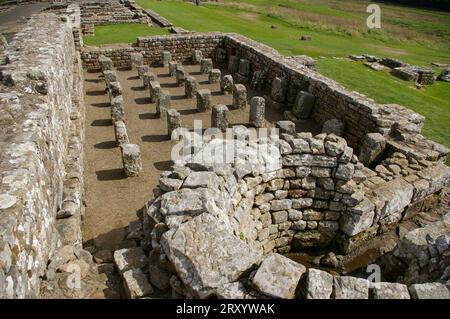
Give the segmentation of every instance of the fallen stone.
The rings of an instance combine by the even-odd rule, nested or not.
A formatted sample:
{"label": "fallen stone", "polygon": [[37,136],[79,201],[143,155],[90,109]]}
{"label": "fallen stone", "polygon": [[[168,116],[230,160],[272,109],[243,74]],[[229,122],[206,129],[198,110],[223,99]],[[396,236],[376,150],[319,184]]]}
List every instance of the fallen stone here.
{"label": "fallen stone", "polygon": [[365,279],[347,276],[343,276],[339,277],[334,277],[334,295],[335,299],[368,299],[369,295],[369,281]]}
{"label": "fallen stone", "polygon": [[330,299],[331,295],[333,291],[333,276],[327,272],[317,269],[309,268],[307,274],[307,279],[306,286],[307,284],[306,299]]}

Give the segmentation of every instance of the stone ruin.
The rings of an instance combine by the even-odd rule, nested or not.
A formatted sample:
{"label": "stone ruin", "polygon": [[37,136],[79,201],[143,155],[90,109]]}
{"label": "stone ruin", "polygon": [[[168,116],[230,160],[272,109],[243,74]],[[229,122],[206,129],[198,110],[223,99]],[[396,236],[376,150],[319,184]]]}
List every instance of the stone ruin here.
{"label": "stone ruin", "polygon": [[[129,298],[168,296],[175,298],[319,298],[323,299],[450,298],[450,220],[446,192],[450,179],[450,170],[445,164],[449,149],[420,135],[425,117],[399,105],[381,105],[356,92],[351,92],[293,58],[285,58],[273,49],[237,34],[219,33],[196,33],[140,38],[130,47],[84,49],[80,33],[81,9],[73,3],[58,15],[46,13],[32,17],[2,52],[0,108],[2,135],[0,209],[2,216],[0,239],[0,296],[6,298],[90,298],[99,284],[98,270],[90,252],[83,247],[81,225],[84,213],[84,105],[83,70],[100,72],[110,99],[111,117],[126,176],[134,179],[144,170],[140,146],[128,136],[124,90],[118,76],[119,68],[130,68],[138,75],[160,120],[168,125],[164,135],[178,138],[193,155],[174,161],[171,170],[162,171],[152,199],[143,204],[142,219],[129,225],[128,237],[135,241],[136,246],[115,250],[112,256],[96,254],[96,260],[112,260]],[[341,262],[332,252],[345,256],[353,254],[402,224],[443,205],[439,220],[406,232],[385,252],[377,255],[377,263],[383,266],[383,281],[374,283],[355,272],[338,274],[294,261],[289,253],[322,249],[328,251],[329,264]],[[171,93],[161,86],[153,70],[156,66],[164,68],[177,86],[184,86],[186,96],[196,100],[197,113],[211,112],[211,123],[220,131],[232,130],[230,139],[203,137],[193,130],[176,135],[183,128],[182,114],[173,108]],[[210,90],[201,88],[195,76],[186,72],[189,62],[234,101],[229,105],[212,105]],[[62,284],[75,266],[81,269],[82,289],[72,290]],[[219,154],[222,149],[235,149],[233,160],[224,164],[210,161],[209,154]],[[230,123],[230,112],[249,110],[249,125]],[[267,127],[280,133],[265,138],[252,135],[252,128]],[[320,126],[319,131],[311,132],[304,128],[310,120]],[[278,116],[273,122],[266,119],[269,111]],[[41,55],[33,54],[37,46]]]}

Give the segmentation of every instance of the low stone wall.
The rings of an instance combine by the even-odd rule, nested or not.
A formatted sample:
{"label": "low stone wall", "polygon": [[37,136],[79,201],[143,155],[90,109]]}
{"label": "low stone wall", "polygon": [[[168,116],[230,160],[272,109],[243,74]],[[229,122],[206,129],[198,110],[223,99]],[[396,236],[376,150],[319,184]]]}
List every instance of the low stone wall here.
{"label": "low stone wall", "polygon": [[220,33],[204,33],[200,34],[191,34],[187,35],[183,34],[168,36],[139,37],[133,46],[104,48],[90,48],[82,52],[82,58],[85,68],[89,70],[100,70],[100,66],[98,58],[101,54],[113,60],[115,67],[131,67],[130,54],[136,52],[142,52],[144,56],[144,60],[145,64],[153,65],[162,63],[162,51],[170,51],[172,55],[172,59],[181,62],[186,62],[191,61],[192,53],[196,50],[202,50],[204,57],[213,57],[217,48],[221,42],[223,37]]}
{"label": "low stone wall", "polygon": [[[60,244],[81,245],[80,221],[82,212],[83,166],[82,148],[84,113],[81,60],[75,49],[71,21],[64,21],[52,14],[43,14],[32,17],[24,29],[17,34],[3,53],[7,62],[1,66],[0,125],[2,132],[0,138],[3,151],[0,155],[1,178],[0,195],[0,210],[2,217],[0,225],[0,296],[4,298],[14,298],[35,297],[39,295],[40,277],[44,274],[48,261]],[[57,214],[65,219],[56,220]]]}

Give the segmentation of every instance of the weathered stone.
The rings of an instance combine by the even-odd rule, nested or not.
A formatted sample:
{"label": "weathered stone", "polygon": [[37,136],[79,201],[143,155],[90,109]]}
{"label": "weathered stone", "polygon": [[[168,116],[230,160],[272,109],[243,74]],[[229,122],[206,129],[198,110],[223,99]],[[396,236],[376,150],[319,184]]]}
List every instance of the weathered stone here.
{"label": "weathered stone", "polygon": [[208,214],[202,214],[181,225],[176,229],[172,229],[162,235],[161,243],[164,250],[184,284],[201,297],[210,295],[214,290],[238,279],[259,261],[262,256],[260,252],[255,251],[238,238],[231,234],[228,228],[216,218]]}
{"label": "weathered stone", "polygon": [[162,66],[164,67],[168,67],[169,66],[169,62],[172,60],[172,56],[170,52],[168,51],[163,51],[161,57]]}
{"label": "weathered stone", "polygon": [[248,77],[250,74],[250,63],[248,60],[244,59],[240,59],[239,64],[238,73],[243,76],[246,77]]}
{"label": "weathered stone", "polygon": [[234,84],[233,87],[233,108],[240,109],[245,108],[247,104],[247,91],[245,86],[241,84]]}
{"label": "weathered stone", "polygon": [[168,90],[161,90],[158,95],[156,101],[156,114],[160,117],[164,119],[166,117],[167,111],[168,110],[170,109],[171,105],[171,96]]}
{"label": "weathered stone", "polygon": [[225,284],[217,289],[216,294],[219,299],[243,299],[247,296],[247,292],[243,284],[239,282],[235,282],[233,283]]}
{"label": "weathered stone", "polygon": [[226,105],[220,104],[213,106],[211,116],[211,123],[212,127],[216,127],[222,131],[223,132],[225,132],[228,127],[229,121],[229,110]]}
{"label": "weathered stone", "polygon": [[199,112],[203,112],[209,110],[211,110],[211,91],[208,89],[199,89],[197,92],[196,96],[197,98],[197,109]]}
{"label": "weathered stone", "polygon": [[159,95],[161,91],[161,87],[159,82],[157,81],[152,81],[149,83],[149,87],[150,99],[151,103],[156,103],[158,99]]}
{"label": "weathered stone", "polygon": [[208,74],[212,71],[213,67],[213,64],[212,59],[208,58],[203,58],[201,61],[201,67],[200,72],[204,74]]}
{"label": "weathered stone", "polygon": [[331,157],[322,155],[304,154],[290,154],[292,155],[287,155],[282,158],[283,165],[288,166],[306,166],[327,167],[329,168],[337,166],[337,157]]}
{"label": "weathered stone", "polygon": [[111,117],[113,121],[113,122],[120,121],[125,121],[125,117],[123,101],[123,97],[124,96],[121,95],[114,97],[111,100]]}
{"label": "weathered stone", "polygon": [[340,219],[340,227],[341,231],[350,236],[355,235],[367,229],[372,225],[375,213],[374,210],[374,204],[366,199],[356,206],[350,209],[346,212],[343,212]]}
{"label": "weathered stone", "polygon": [[221,80],[220,83],[221,93],[224,94],[232,94],[233,92],[233,84],[234,86],[233,77],[230,75],[224,75]]}
{"label": "weathered stone", "polygon": [[146,89],[150,87],[150,82],[155,80],[155,77],[154,73],[150,72],[147,72],[142,75],[143,83],[143,87]]}
{"label": "weathered stone", "polygon": [[343,276],[339,277],[334,277],[334,291],[335,299],[368,299],[369,287],[369,282],[365,279],[347,276]]}
{"label": "weathered stone", "polygon": [[127,144],[129,143],[129,139],[126,126],[124,122],[122,121],[115,121],[114,124],[115,128],[115,132],[116,140],[118,146],[122,146],[123,144]]}
{"label": "weathered stone", "polygon": [[275,298],[293,299],[295,296],[295,292],[298,284],[302,276],[306,270],[304,266],[289,259],[281,255],[273,253],[266,257],[252,279],[252,284],[260,291],[266,295]]}
{"label": "weathered stone", "polygon": [[123,144],[121,148],[122,152],[122,158],[124,170],[126,176],[131,177],[138,176],[142,169],[142,163],[140,149],[138,145],[134,144]]}
{"label": "weathered stone", "polygon": [[330,299],[333,289],[333,276],[327,272],[323,271],[317,269],[309,268],[307,274],[307,279],[306,286],[307,284],[306,299]]}
{"label": "weathered stone", "polygon": [[200,64],[203,57],[202,51],[200,50],[195,50],[192,55],[192,60],[194,64]]}
{"label": "weathered stone", "polygon": [[169,109],[167,112],[167,133],[170,138],[172,136],[172,132],[179,128],[181,128],[181,116],[179,112],[174,109]]}
{"label": "weathered stone", "polygon": [[352,163],[348,163],[346,164],[340,163],[337,168],[335,174],[335,178],[338,179],[346,181],[352,179],[354,172],[355,171],[354,166]]}
{"label": "weathered stone", "polygon": [[228,70],[231,74],[231,75],[235,74],[238,70],[239,66],[239,60],[240,60],[238,56],[231,56],[229,57],[228,66]]}
{"label": "weathered stone", "polygon": [[176,76],[176,71],[178,66],[178,62],[176,61],[170,61],[168,65],[169,69],[169,75],[172,76]]}
{"label": "weathered stone", "polygon": [[407,286],[403,284],[398,283],[380,282],[372,283],[371,289],[374,299],[410,299],[410,295]]}
{"label": "weathered stone", "polygon": [[383,218],[387,216],[391,215],[395,213],[402,212],[405,207],[410,204],[413,194],[414,188],[411,184],[407,182],[402,178],[397,178],[393,180],[383,184],[374,189],[374,194],[378,203],[376,209],[378,218]]}
{"label": "weathered stone", "polygon": [[181,66],[177,66],[176,73],[176,82],[178,86],[183,86],[185,84],[186,80],[186,73],[183,67]]}
{"label": "weathered stone", "polygon": [[381,134],[377,133],[368,133],[364,138],[361,146],[360,151],[358,158],[365,166],[369,166],[373,163],[379,160],[383,153],[385,149],[386,145],[386,140]]}
{"label": "weathered stone", "polygon": [[141,269],[137,269],[133,268],[133,269],[128,270],[123,273],[124,287],[128,298],[135,299],[140,298],[151,295],[154,291],[148,281],[147,276],[143,273]]}
{"label": "weathered stone", "polygon": [[191,76],[189,76],[186,78],[185,85],[185,97],[187,98],[191,98],[195,97],[198,91],[199,86],[197,81],[195,77]]}
{"label": "weathered stone", "polygon": [[291,134],[295,134],[296,130],[295,125],[295,123],[290,121],[277,121],[275,124],[276,128],[278,128],[281,135],[283,133]]}
{"label": "weathered stone", "polygon": [[115,265],[120,273],[123,274],[124,272],[133,268],[144,268],[147,264],[147,259],[142,248],[138,247],[134,247],[132,248],[125,248],[120,250],[116,250],[113,256]]}
{"label": "weathered stone", "polygon": [[272,82],[271,91],[271,96],[270,94],[271,99],[275,101],[276,102],[282,103],[285,101],[286,97],[286,89],[287,85],[285,79],[277,77],[275,77]]}
{"label": "weathered stone", "polygon": [[436,282],[432,282],[434,283],[414,284],[409,287],[409,291],[412,299],[450,299],[450,292],[444,284]]}
{"label": "weathered stone", "polygon": [[249,120],[250,118],[250,123],[257,128],[260,128],[264,126],[265,122],[265,102],[264,98],[255,96],[251,98],[250,105],[250,113]]}
{"label": "weathered stone", "polygon": [[109,58],[103,55],[100,55],[98,58],[99,63],[103,72],[107,71],[111,71],[115,69],[114,68],[113,61]]}
{"label": "weathered stone", "polygon": [[145,65],[139,65],[137,68],[137,72],[139,77],[142,78],[144,74],[150,71],[149,66]]}
{"label": "weathered stone", "polygon": [[340,120],[338,119],[333,119],[326,121],[323,125],[322,129],[322,133],[333,134],[337,135],[338,136],[343,136],[345,124]]}
{"label": "weathered stone", "polygon": [[118,97],[116,96],[122,95],[122,88],[119,82],[117,81],[115,82],[111,82],[109,85],[109,90],[111,98]]}
{"label": "weathered stone", "polygon": [[219,83],[221,79],[221,73],[220,69],[212,69],[209,73],[209,79],[208,79],[210,84]]}
{"label": "weathered stone", "polygon": [[143,53],[139,53],[135,52],[130,54],[130,63],[132,67],[132,68],[137,69],[137,67],[143,64],[144,64],[144,58],[142,54]]}
{"label": "weathered stone", "polygon": [[306,119],[310,118],[312,112],[314,107],[315,102],[315,98],[311,93],[304,91],[300,91],[297,96],[292,110],[294,115],[298,118],[301,119]]}
{"label": "weathered stone", "polygon": [[191,172],[184,182],[183,187],[188,188],[213,188],[217,187],[218,182],[218,178],[215,172],[199,171],[201,172]]}

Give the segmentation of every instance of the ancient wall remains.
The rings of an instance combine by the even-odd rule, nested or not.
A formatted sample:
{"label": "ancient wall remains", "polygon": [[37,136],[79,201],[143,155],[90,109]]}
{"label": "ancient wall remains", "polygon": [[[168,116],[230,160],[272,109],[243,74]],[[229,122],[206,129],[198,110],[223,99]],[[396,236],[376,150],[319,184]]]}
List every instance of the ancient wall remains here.
{"label": "ancient wall remains", "polygon": [[44,273],[49,259],[61,243],[81,247],[80,221],[83,210],[82,202],[83,182],[83,139],[84,111],[81,60],[75,48],[71,18],[62,19],[52,14],[42,14],[31,18],[24,29],[17,34],[3,53],[5,63],[0,66],[0,115],[0,143],[2,150],[0,157],[0,211],[2,216],[0,224],[0,293],[3,298],[35,297],[39,295],[40,278]]}

